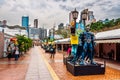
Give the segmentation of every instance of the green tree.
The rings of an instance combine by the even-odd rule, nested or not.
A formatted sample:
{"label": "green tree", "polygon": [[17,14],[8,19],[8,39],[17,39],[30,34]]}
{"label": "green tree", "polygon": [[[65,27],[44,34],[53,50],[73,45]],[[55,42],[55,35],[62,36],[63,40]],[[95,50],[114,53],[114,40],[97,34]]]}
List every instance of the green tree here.
{"label": "green tree", "polygon": [[120,27],[120,18],[116,19],[115,21],[115,19],[109,20],[110,19],[105,19],[104,23],[103,21],[98,21],[94,23],[91,23],[90,28],[91,26],[91,31],[96,32],[106,30],[115,29]]}
{"label": "green tree", "polygon": [[32,40],[29,38],[25,37],[25,35],[18,35],[16,36],[18,44],[18,45],[20,52],[27,52],[25,51],[29,50],[30,47],[32,47]]}
{"label": "green tree", "polygon": [[120,23],[120,18],[119,18],[115,20],[115,25],[119,25]]}
{"label": "green tree", "polygon": [[68,29],[58,29],[57,31],[56,29],[56,34],[61,35],[65,38],[70,37],[70,30]]}

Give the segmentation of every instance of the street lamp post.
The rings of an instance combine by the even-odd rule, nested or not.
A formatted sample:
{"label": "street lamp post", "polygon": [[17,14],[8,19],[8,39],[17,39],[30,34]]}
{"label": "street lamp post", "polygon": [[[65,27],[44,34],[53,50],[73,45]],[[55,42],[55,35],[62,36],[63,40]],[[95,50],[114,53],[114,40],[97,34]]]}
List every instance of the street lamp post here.
{"label": "street lamp post", "polygon": [[[78,11],[76,11],[76,7],[74,11],[72,11],[72,16],[74,20],[74,26],[71,27],[71,34],[72,34],[74,38],[72,39],[71,37],[71,42],[77,39],[76,37],[78,36],[75,36],[76,28],[76,20],[78,17]],[[74,58],[72,59],[73,60],[71,61],[75,63],[77,51],[77,48],[78,44],[76,43],[71,43],[72,47],[72,51],[71,49],[73,56],[74,54]]]}
{"label": "street lamp post", "polygon": [[4,33],[4,27],[2,30],[2,33]]}
{"label": "street lamp post", "polygon": [[81,14],[82,16],[82,18],[84,26],[86,26],[86,24],[85,20],[87,19],[87,15],[88,9],[84,9]]}
{"label": "street lamp post", "polygon": [[21,37],[21,29],[19,29],[19,33]]}
{"label": "street lamp post", "polygon": [[29,25],[28,27],[28,39],[29,37]]}
{"label": "street lamp post", "polygon": [[53,41],[55,37],[55,24],[53,27]]}
{"label": "street lamp post", "polygon": [[71,27],[71,34],[74,35],[75,35],[76,24],[76,20],[78,17],[78,13],[80,12],[76,11],[76,7],[74,11],[72,11],[72,16],[74,20],[74,26]]}
{"label": "street lamp post", "polygon": [[27,28],[28,34],[28,38],[30,38],[30,34],[29,30],[31,25],[29,24]]}

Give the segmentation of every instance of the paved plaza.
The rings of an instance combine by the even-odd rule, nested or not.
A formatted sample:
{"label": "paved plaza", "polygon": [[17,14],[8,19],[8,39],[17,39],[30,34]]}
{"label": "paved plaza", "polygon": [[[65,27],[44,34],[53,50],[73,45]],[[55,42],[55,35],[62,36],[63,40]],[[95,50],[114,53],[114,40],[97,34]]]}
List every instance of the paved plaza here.
{"label": "paved plaza", "polygon": [[[30,49],[26,54],[20,57],[18,61],[14,61],[14,59],[13,59],[10,61],[7,60],[7,58],[0,59],[0,80],[120,80],[120,63],[112,61],[106,60],[107,68],[106,66],[106,71],[104,75],[96,75],[78,76],[74,76],[70,73],[67,71],[66,66],[63,62],[63,53],[61,53],[57,52],[54,59],[51,59],[49,53],[45,53],[45,52],[41,47],[37,46],[34,46],[36,47]],[[95,59],[97,62],[101,62],[105,61],[102,59],[97,59],[99,58]]]}

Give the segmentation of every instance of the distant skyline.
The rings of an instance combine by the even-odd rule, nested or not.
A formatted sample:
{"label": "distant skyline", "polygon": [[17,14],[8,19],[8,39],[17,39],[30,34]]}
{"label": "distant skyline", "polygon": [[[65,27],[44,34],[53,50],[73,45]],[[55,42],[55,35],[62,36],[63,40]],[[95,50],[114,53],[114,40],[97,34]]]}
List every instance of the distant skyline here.
{"label": "distant skyline", "polygon": [[[96,20],[103,20],[107,18],[109,19],[113,19],[120,18],[120,0],[0,0],[0,21],[5,20],[7,20],[7,24],[10,25],[21,25],[22,17],[22,16],[26,15],[29,16],[29,22],[32,27],[34,24],[34,19],[38,19],[39,23],[39,27],[43,27],[48,29],[52,28],[55,23],[56,27],[58,25],[61,23],[63,23],[65,24],[69,22],[69,15],[70,11],[73,11],[75,7],[79,12],[79,13],[84,9],[88,8],[89,11],[93,11],[94,17],[95,15]],[[80,13],[79,16],[80,18]],[[78,19],[80,19],[79,17]]]}

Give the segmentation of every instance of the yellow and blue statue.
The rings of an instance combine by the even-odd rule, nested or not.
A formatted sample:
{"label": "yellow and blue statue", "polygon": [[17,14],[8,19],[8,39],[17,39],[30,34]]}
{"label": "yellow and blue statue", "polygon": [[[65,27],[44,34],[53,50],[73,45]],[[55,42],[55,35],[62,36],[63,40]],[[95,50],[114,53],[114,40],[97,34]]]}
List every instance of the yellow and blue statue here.
{"label": "yellow and blue statue", "polygon": [[[72,51],[73,59],[71,60],[72,64],[74,61],[74,63],[79,62],[80,65],[95,64],[94,60],[93,62],[94,50],[94,44],[95,46],[94,39],[94,34],[88,30],[90,30],[90,27],[86,27],[85,31],[83,28],[82,31],[84,32],[80,32],[78,35],[79,41],[78,39],[79,43],[77,44],[73,44],[72,47]],[[87,57],[89,60],[89,64],[86,60]]]}
{"label": "yellow and blue statue", "polygon": [[89,60],[90,65],[91,64],[95,64],[94,60],[93,62],[94,50],[94,44],[95,46],[94,39],[94,34],[91,32],[89,32],[90,28],[91,27],[86,27],[86,30],[81,34],[79,34],[83,37],[81,38],[83,45],[82,43],[83,49],[83,51],[82,51],[80,64],[86,64],[85,61],[86,56]]}

